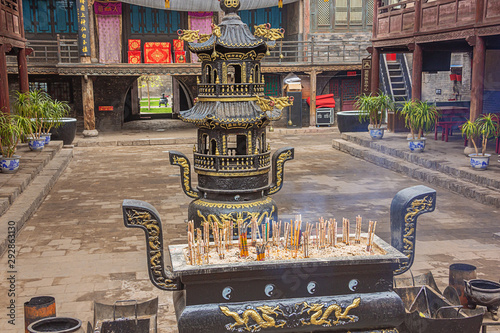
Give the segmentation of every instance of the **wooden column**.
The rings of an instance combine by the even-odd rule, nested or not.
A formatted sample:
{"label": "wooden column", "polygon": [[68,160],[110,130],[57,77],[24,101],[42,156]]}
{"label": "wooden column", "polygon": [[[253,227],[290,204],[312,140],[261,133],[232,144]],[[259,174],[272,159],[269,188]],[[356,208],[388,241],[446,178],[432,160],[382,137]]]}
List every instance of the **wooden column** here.
{"label": "wooden column", "polygon": [[472,77],[471,94],[471,99],[470,120],[473,121],[482,113],[483,109],[484,78],[485,72],[485,60],[486,50],[484,38],[476,35],[475,40],[475,44],[473,50]]}
{"label": "wooden column", "polygon": [[9,89],[8,78],[7,66],[6,57],[6,53],[10,52],[12,48],[12,44],[0,44],[0,83],[1,81],[0,88],[0,112],[6,113],[10,113]]}
{"label": "wooden column", "polygon": [[484,0],[476,0],[475,9],[476,11],[475,20],[477,24],[482,23],[483,19],[484,5]]}
{"label": "wooden column", "polygon": [[92,77],[91,78],[86,75],[82,78],[82,93],[84,120],[84,129],[83,136],[97,136],[98,134],[95,128],[94,96],[93,83]]}
{"label": "wooden column", "polygon": [[380,5],[380,0],[375,0],[374,3],[373,14],[372,33],[372,38],[376,38],[377,37],[378,29],[378,8]]}
{"label": "wooden column", "polygon": [[412,80],[412,100],[421,100],[422,82],[422,71],[423,55],[422,48],[419,44],[415,43],[414,46],[413,57]]}
{"label": "wooden column", "polygon": [[372,51],[372,65],[371,86],[371,90],[372,94],[377,94],[379,90],[380,72],[380,49],[374,47]]}
{"label": "wooden column", "polygon": [[32,49],[21,48],[23,49],[19,49],[19,51],[17,55],[18,67],[19,84],[20,88],[20,92],[24,93],[29,91],[29,83],[28,76],[27,61],[26,56],[32,52]]}
{"label": "wooden column", "polygon": [[308,73],[310,76],[310,126],[315,126],[316,124],[316,108],[317,80],[317,72],[314,68],[313,71]]}
{"label": "wooden column", "polygon": [[415,12],[414,29],[414,33],[416,33],[420,31],[421,19],[421,0],[416,0],[415,3]]}

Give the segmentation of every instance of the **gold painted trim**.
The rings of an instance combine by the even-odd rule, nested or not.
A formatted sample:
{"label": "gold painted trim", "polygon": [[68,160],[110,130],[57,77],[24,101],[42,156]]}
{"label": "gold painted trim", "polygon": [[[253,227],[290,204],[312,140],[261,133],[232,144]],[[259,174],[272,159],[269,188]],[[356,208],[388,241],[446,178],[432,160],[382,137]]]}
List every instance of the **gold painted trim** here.
{"label": "gold painted trim", "polygon": [[198,102],[231,102],[250,101],[257,101],[257,97],[233,97],[227,98],[220,96],[222,97],[216,98],[210,98],[200,97],[198,98]]}
{"label": "gold painted trim", "polygon": [[198,174],[209,176],[228,177],[236,177],[251,176],[255,176],[264,174],[269,173],[270,169],[270,167],[267,168],[262,170],[249,172],[238,172],[240,173],[234,172],[228,172],[230,173],[222,172],[212,172],[199,170],[195,168],[195,172]]}
{"label": "gold painted trim", "polygon": [[231,204],[227,203],[215,202],[205,201],[204,199],[200,199],[193,202],[195,204],[204,207],[214,208],[237,209],[253,207],[256,207],[268,204],[272,202],[272,198],[267,196],[264,200],[260,200],[251,202],[239,203]]}

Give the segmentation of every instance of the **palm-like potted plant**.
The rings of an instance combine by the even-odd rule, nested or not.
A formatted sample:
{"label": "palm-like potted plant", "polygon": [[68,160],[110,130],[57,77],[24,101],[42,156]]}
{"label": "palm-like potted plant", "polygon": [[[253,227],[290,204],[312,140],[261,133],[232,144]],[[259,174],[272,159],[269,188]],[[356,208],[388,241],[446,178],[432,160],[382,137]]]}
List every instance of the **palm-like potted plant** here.
{"label": "palm-like potted plant", "polygon": [[62,121],[64,117],[68,115],[70,109],[69,105],[65,102],[49,99],[45,104],[44,117],[42,120],[42,135],[45,139],[45,146],[50,142],[51,134],[51,129],[60,127],[63,123]]}
{"label": "palm-like potted plant", "polygon": [[3,173],[14,173],[18,170],[21,156],[15,155],[18,143],[19,143],[26,129],[31,126],[31,122],[27,119],[17,115],[12,115],[0,112],[0,167]]}
{"label": "palm-like potted plant", "polygon": [[439,110],[435,105],[419,100],[410,100],[405,102],[403,108],[399,111],[403,116],[405,120],[405,126],[411,130],[411,136],[408,140],[410,150],[416,152],[422,152],[425,148],[425,142],[426,138],[423,136],[425,131],[432,129],[439,115]]}
{"label": "palm-like potted plant", "polygon": [[382,139],[386,127],[382,125],[386,117],[387,110],[392,110],[394,107],[394,103],[391,97],[381,92],[376,95],[368,94],[370,95],[363,94],[356,97],[355,107],[360,111],[359,117],[360,121],[367,119],[370,121],[369,129],[372,139]]}
{"label": "palm-like potted plant", "polygon": [[[485,170],[489,164],[489,159],[491,155],[486,153],[488,139],[493,138],[499,131],[499,124],[495,114],[483,114],[482,115],[474,120],[475,121],[468,120],[461,128],[462,135],[472,142],[475,150],[475,154],[469,154],[471,167],[477,170]],[[479,152],[475,139],[481,139],[481,152]]]}

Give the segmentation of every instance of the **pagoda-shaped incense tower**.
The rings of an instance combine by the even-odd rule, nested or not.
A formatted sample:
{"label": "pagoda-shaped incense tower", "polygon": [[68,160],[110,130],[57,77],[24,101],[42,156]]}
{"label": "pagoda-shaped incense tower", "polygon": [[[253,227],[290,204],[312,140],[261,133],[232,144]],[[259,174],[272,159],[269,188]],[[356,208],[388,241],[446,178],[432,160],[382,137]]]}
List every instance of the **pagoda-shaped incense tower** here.
{"label": "pagoda-shaped incense tower", "polygon": [[[194,147],[194,170],[198,175],[198,185],[196,189],[191,188],[191,171],[189,159],[181,153],[170,151],[170,161],[172,165],[178,165],[181,169],[181,183],[184,191],[188,196],[196,199],[189,205],[188,218],[195,221],[195,226],[207,221],[223,224],[225,220],[235,222],[240,219],[246,222],[255,217],[260,224],[266,217],[277,220],[277,205],[269,196],[279,191],[283,184],[284,163],[294,157],[294,149],[290,147],[280,149],[271,157],[270,146],[267,142],[266,127],[271,120],[280,119],[283,108],[292,104],[288,97],[274,98],[264,98],[264,77],[261,72],[261,60],[275,45],[275,40],[283,37],[283,29],[270,29],[269,24],[255,27],[255,36],[237,14],[240,4],[240,0],[221,0],[221,9],[226,13],[219,26],[213,25],[212,35],[199,35],[197,31],[182,31],[180,38],[188,42],[189,51],[197,54],[202,64],[202,74],[198,81],[198,96],[196,104],[192,109],[180,112],[180,117],[183,121],[195,124],[198,128],[197,143]],[[273,173],[272,184],[268,184],[272,165]]]}

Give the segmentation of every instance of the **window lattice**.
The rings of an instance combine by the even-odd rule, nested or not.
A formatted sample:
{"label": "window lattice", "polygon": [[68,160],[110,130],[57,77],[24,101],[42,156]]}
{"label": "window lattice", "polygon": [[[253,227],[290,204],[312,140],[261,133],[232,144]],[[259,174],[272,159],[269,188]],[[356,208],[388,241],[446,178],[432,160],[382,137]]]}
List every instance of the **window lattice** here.
{"label": "window lattice", "polygon": [[317,0],[317,14],[318,26],[329,26],[330,24],[331,18],[330,7],[330,3],[323,0]]}
{"label": "window lattice", "polygon": [[366,10],[365,9],[366,15],[366,24],[368,25],[372,25],[373,23],[373,15],[374,1],[372,0],[365,0],[366,2],[365,6]]}

